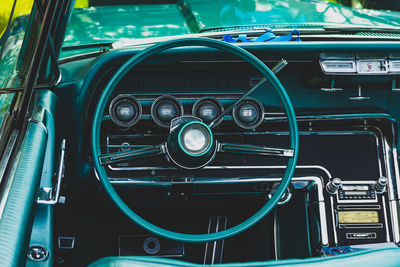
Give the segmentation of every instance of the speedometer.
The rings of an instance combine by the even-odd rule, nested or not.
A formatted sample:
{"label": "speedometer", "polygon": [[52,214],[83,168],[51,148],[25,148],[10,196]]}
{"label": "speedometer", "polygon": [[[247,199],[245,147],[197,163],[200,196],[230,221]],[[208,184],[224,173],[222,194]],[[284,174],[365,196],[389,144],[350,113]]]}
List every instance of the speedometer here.
{"label": "speedometer", "polygon": [[357,69],[358,73],[362,74],[363,73],[372,73],[370,74],[379,73],[386,73],[388,72],[388,68],[387,61],[383,59],[379,60],[358,60],[357,63]]}

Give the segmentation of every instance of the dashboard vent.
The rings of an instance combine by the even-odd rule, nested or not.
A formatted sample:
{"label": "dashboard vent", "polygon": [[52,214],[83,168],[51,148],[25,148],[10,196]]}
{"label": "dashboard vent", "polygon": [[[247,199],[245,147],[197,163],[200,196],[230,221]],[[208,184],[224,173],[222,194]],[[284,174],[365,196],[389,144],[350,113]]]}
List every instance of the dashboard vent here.
{"label": "dashboard vent", "polygon": [[128,75],[122,82],[119,92],[158,92],[184,92],[188,93],[215,90],[222,92],[227,91],[231,93],[240,93],[249,88],[251,79],[255,79],[246,73],[242,73],[231,71],[229,73],[223,72],[202,73],[174,74],[168,73],[152,75],[149,73],[145,73],[138,75]]}

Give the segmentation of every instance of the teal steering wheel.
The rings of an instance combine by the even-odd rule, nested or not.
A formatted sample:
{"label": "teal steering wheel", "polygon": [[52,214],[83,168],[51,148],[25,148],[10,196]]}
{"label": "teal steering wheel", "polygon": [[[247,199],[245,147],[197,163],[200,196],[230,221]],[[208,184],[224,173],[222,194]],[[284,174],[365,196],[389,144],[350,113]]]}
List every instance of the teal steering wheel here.
{"label": "teal steering wheel", "polygon": [[[105,190],[117,207],[129,218],[148,231],[165,238],[185,242],[208,242],[228,238],[243,232],[257,223],[275,207],[285,192],[290,183],[295,170],[298,153],[299,134],[294,110],[286,91],[280,82],[270,69],[255,56],[240,47],[213,39],[203,38],[183,38],[169,41],[154,45],[138,53],[130,59],[117,70],[104,89],[100,97],[95,110],[92,126],[92,131],[91,142],[94,166],[96,172]],[[141,62],[153,55],[169,49],[183,46],[202,46],[209,47],[232,53],[246,61],[258,69],[273,87],[280,98],[288,118],[290,137],[290,148],[292,153],[289,158],[286,170],[278,188],[266,204],[253,215],[241,223],[235,226],[220,232],[205,234],[187,234],[175,232],[161,228],[147,221],[134,212],[119,196],[113,187],[105,170],[106,163],[103,159],[100,147],[100,132],[104,111],[112,93],[117,85],[121,80],[130,70]],[[158,147],[151,147],[152,151],[144,149],[140,151],[141,154],[150,153],[161,153]],[[204,127],[198,123],[197,127]]]}

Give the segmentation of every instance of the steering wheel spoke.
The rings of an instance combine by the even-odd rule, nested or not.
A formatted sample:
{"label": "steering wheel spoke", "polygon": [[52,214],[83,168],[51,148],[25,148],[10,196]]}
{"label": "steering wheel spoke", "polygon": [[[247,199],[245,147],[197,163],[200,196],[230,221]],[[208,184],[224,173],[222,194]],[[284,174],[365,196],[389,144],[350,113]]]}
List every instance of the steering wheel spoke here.
{"label": "steering wheel spoke", "polygon": [[253,155],[268,156],[289,157],[293,157],[294,155],[294,149],[283,148],[263,147],[265,146],[247,145],[238,144],[224,143],[218,143],[217,150],[217,152],[229,153],[240,154],[246,154]]}
{"label": "steering wheel spoke", "polygon": [[100,165],[107,165],[115,163],[134,159],[138,158],[151,157],[158,155],[165,154],[165,146],[164,144],[161,144],[157,145],[151,145],[138,149],[120,152],[109,153],[107,154],[101,155],[98,157]]}

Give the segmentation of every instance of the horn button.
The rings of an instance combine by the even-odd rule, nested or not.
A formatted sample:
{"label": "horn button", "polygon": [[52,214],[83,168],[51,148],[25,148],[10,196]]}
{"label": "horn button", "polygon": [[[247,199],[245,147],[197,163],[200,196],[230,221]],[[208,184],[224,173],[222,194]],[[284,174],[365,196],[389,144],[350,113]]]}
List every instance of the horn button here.
{"label": "horn button", "polygon": [[209,126],[200,121],[193,120],[191,121],[185,122],[179,125],[172,130],[168,137],[167,144],[167,152],[171,161],[181,168],[190,169],[197,169],[205,166],[214,158],[216,150],[216,144]]}

